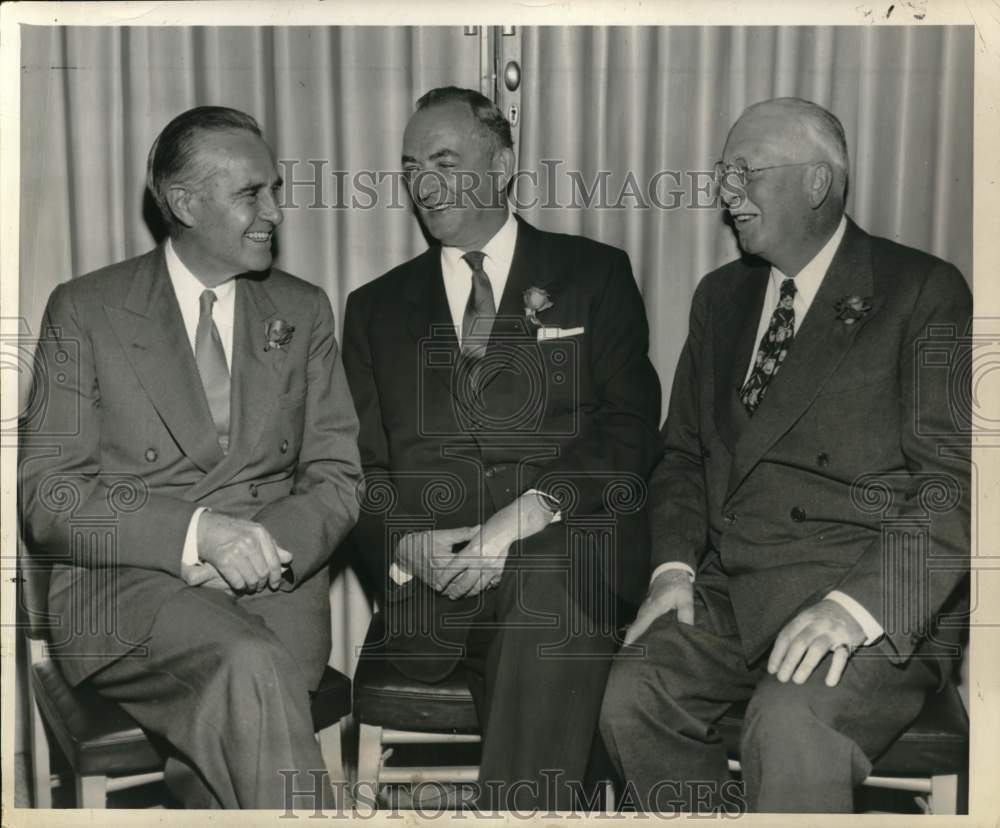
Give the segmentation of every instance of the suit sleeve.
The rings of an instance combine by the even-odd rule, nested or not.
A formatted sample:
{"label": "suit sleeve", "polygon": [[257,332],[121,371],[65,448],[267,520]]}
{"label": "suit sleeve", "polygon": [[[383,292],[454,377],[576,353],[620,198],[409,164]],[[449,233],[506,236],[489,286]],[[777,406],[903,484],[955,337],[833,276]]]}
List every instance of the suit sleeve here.
{"label": "suit sleeve", "polygon": [[[128,566],[163,571],[179,577],[182,547],[195,504],[149,491],[140,476],[102,467],[100,446],[102,398],[93,345],[66,284],[52,293],[42,321],[41,336],[36,348],[33,382],[24,417],[21,422],[20,495],[23,525],[31,549],[51,560],[86,567]],[[113,525],[115,544],[112,556],[97,554],[86,544],[73,543],[73,525]]]}
{"label": "suit sleeve", "polygon": [[278,544],[293,554],[294,585],[300,584],[328,563],[335,549],[345,538],[357,519],[361,475],[357,444],[358,421],[336,339],[333,313],[326,293],[316,288],[317,313],[311,333],[306,374],[307,388],[304,431],[291,493],[270,503],[252,518],[268,529]]}
{"label": "suit sleeve", "polygon": [[703,279],[696,290],[692,303],[688,335],[674,375],[666,420],[661,431],[662,455],[650,478],[650,518],[653,568],[669,562],[683,563],[696,571],[706,546],[708,530],[707,497],[700,430],[701,355],[707,315],[706,283]]}
{"label": "suit sleeve", "polygon": [[[929,541],[926,558],[916,549],[891,558],[882,538],[872,543],[836,588],[862,604],[881,625],[899,661],[907,660],[931,628],[934,617],[968,571],[970,542],[970,424],[966,401],[960,397],[969,391],[971,356],[968,339],[972,306],[970,291],[958,270],[941,262],[927,277],[911,314],[900,356],[901,447],[912,482],[896,513],[901,517],[913,516],[917,525],[927,525]],[[931,345],[938,359],[923,359]],[[932,334],[948,331],[944,339]]]}
{"label": "suit sleeve", "polygon": [[344,362],[347,376],[360,420],[359,448],[365,484],[365,495],[362,501],[358,521],[351,538],[355,552],[377,589],[388,583],[390,556],[385,548],[385,517],[396,499],[394,485],[391,479],[388,442],[384,428],[378,390],[374,375],[368,328],[368,305],[363,296],[355,292],[348,297],[345,313],[344,348]]}
{"label": "suit sleeve", "polygon": [[[586,514],[601,511],[609,480],[626,479],[640,489],[645,488],[645,481],[660,452],[657,430],[661,401],[659,379],[648,357],[649,337],[645,309],[626,254],[616,250],[610,262],[602,293],[594,302],[589,330],[592,351],[588,367],[595,392],[593,403],[579,406],[584,419],[579,438],[570,442],[531,485],[557,498],[561,510]],[[569,500],[561,494],[568,491],[574,494]]]}

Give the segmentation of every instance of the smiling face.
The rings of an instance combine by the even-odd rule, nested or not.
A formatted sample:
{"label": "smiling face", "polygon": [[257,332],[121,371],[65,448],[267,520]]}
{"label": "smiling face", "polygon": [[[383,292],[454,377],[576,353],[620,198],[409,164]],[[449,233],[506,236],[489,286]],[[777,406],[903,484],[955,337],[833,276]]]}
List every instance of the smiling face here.
{"label": "smiling face", "polygon": [[729,165],[756,168],[787,164],[798,165],[765,170],[752,174],[741,197],[731,191],[723,191],[723,201],[733,220],[740,247],[747,254],[758,256],[774,265],[787,275],[794,275],[818,252],[824,242],[825,227],[818,230],[814,209],[817,205],[809,199],[817,166],[806,162],[819,161],[821,157],[808,134],[787,111],[777,106],[760,105],[745,112],[731,130],[723,152],[723,162]]}
{"label": "smiling face", "polygon": [[207,286],[217,285],[236,274],[268,270],[272,262],[272,239],[274,230],[283,220],[278,204],[281,182],[270,150],[263,140],[249,131],[226,132],[206,132],[199,140],[196,162],[210,172],[200,183],[175,191],[174,209],[184,226],[174,242],[178,254],[187,267]]}
{"label": "smiling face", "polygon": [[476,119],[469,105],[459,100],[427,107],[412,117],[404,133],[402,161],[413,201],[428,231],[444,245],[469,250],[481,249],[506,221],[507,209],[504,195],[513,167],[512,150],[496,147],[486,129]]}

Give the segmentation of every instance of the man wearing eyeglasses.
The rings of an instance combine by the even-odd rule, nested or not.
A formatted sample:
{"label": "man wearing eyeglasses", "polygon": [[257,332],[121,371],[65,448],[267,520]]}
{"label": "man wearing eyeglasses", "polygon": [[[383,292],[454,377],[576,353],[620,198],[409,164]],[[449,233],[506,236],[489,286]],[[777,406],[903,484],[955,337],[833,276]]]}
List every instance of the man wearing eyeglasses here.
{"label": "man wearing eyeglasses", "polygon": [[[948,634],[934,625],[939,612],[961,597],[969,547],[969,443],[967,422],[949,397],[949,383],[969,354],[959,339],[968,333],[972,296],[956,268],[925,253],[865,233],[844,214],[849,164],[843,127],[834,115],[812,102],[784,97],[750,106],[732,128],[715,174],[744,257],[706,276],[697,288],[663,430],[664,454],[649,483],[653,571],[647,597],[626,637],[626,655],[613,667],[602,710],[602,734],[627,784],[623,803],[654,811],[747,808],[754,811],[841,812],[853,810],[852,790],[868,775],[876,758],[912,720],[952,665],[943,654]],[[733,702],[748,701],[740,749],[746,801],[741,801],[727,770],[727,751],[714,726]],[[923,360],[929,341],[944,359]]]}

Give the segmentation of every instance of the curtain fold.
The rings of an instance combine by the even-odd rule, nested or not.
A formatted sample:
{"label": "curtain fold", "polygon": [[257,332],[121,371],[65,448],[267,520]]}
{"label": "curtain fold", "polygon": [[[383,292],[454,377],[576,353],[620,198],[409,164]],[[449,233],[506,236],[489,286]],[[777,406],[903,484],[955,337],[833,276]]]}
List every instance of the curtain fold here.
{"label": "curtain fold", "polygon": [[[720,156],[729,129],[746,105],[775,96],[803,96],[830,108],[844,123],[852,163],[848,211],[867,230],[928,251],[955,263],[971,283],[972,207],[973,31],[971,27],[790,27],[538,28],[522,30],[523,81],[520,167],[542,171],[556,158],[563,162],[557,187],[562,205],[571,200],[572,178],[590,183],[607,174],[609,199],[580,209],[587,193],[577,188],[577,208],[546,209],[543,203],[525,207],[525,216],[547,228],[592,236],[628,250],[646,305],[651,327],[651,355],[667,392],[687,329],[687,313],[696,283],[707,272],[739,254],[719,209],[699,203],[699,179]],[[662,208],[627,196],[630,173],[643,187],[667,170],[686,204]]]}
{"label": "curtain fold", "polygon": [[[627,249],[651,320],[651,355],[667,391],[686,334],[689,302],[700,276],[738,254],[732,234],[705,187],[731,125],[747,104],[777,95],[801,95],[831,108],[844,122],[851,156],[849,211],[867,230],[925,249],[955,263],[971,281],[973,29],[922,27],[661,27],[520,27],[522,76],[519,167],[537,180],[522,178],[515,192],[527,219],[548,230],[581,233]],[[416,98],[435,85],[479,86],[479,40],[456,27],[365,27],[71,28],[21,27],[22,100],[22,167],[20,316],[36,332],[46,298],[59,282],[147,250],[154,244],[152,212],[144,191],[146,153],[156,134],[175,114],[198,104],[225,104],[254,114],[280,161],[285,183],[285,221],[277,235],[277,264],[327,290],[340,320],[348,292],[421,251],[426,245],[398,177],[402,134]],[[368,619],[368,605],[352,577],[344,577],[334,586],[334,666],[350,671]]]}

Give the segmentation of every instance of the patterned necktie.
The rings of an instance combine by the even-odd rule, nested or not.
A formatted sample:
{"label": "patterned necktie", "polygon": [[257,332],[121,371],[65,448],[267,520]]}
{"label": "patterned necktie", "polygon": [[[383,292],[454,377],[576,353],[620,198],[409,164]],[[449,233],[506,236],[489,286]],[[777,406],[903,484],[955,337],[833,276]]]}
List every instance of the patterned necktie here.
{"label": "patterned necktie", "polygon": [[482,267],[485,254],[479,251],[470,251],[462,256],[472,271],[472,286],[463,317],[461,351],[467,357],[480,360],[485,354],[496,314],[495,302],[488,276]]}
{"label": "patterned necktie", "polygon": [[793,302],[796,291],[794,279],[786,278],[780,286],[780,297],[757,351],[753,368],[748,378],[740,391],[740,398],[747,410],[752,415],[763,400],[769,383],[779,371],[793,340],[795,321],[794,306]]}
{"label": "patterned necktie", "polygon": [[212,290],[204,290],[200,297],[200,312],[195,341],[195,358],[219,441],[224,452],[228,450],[230,422],[230,376],[220,335],[212,317],[212,307],[217,298]]}

